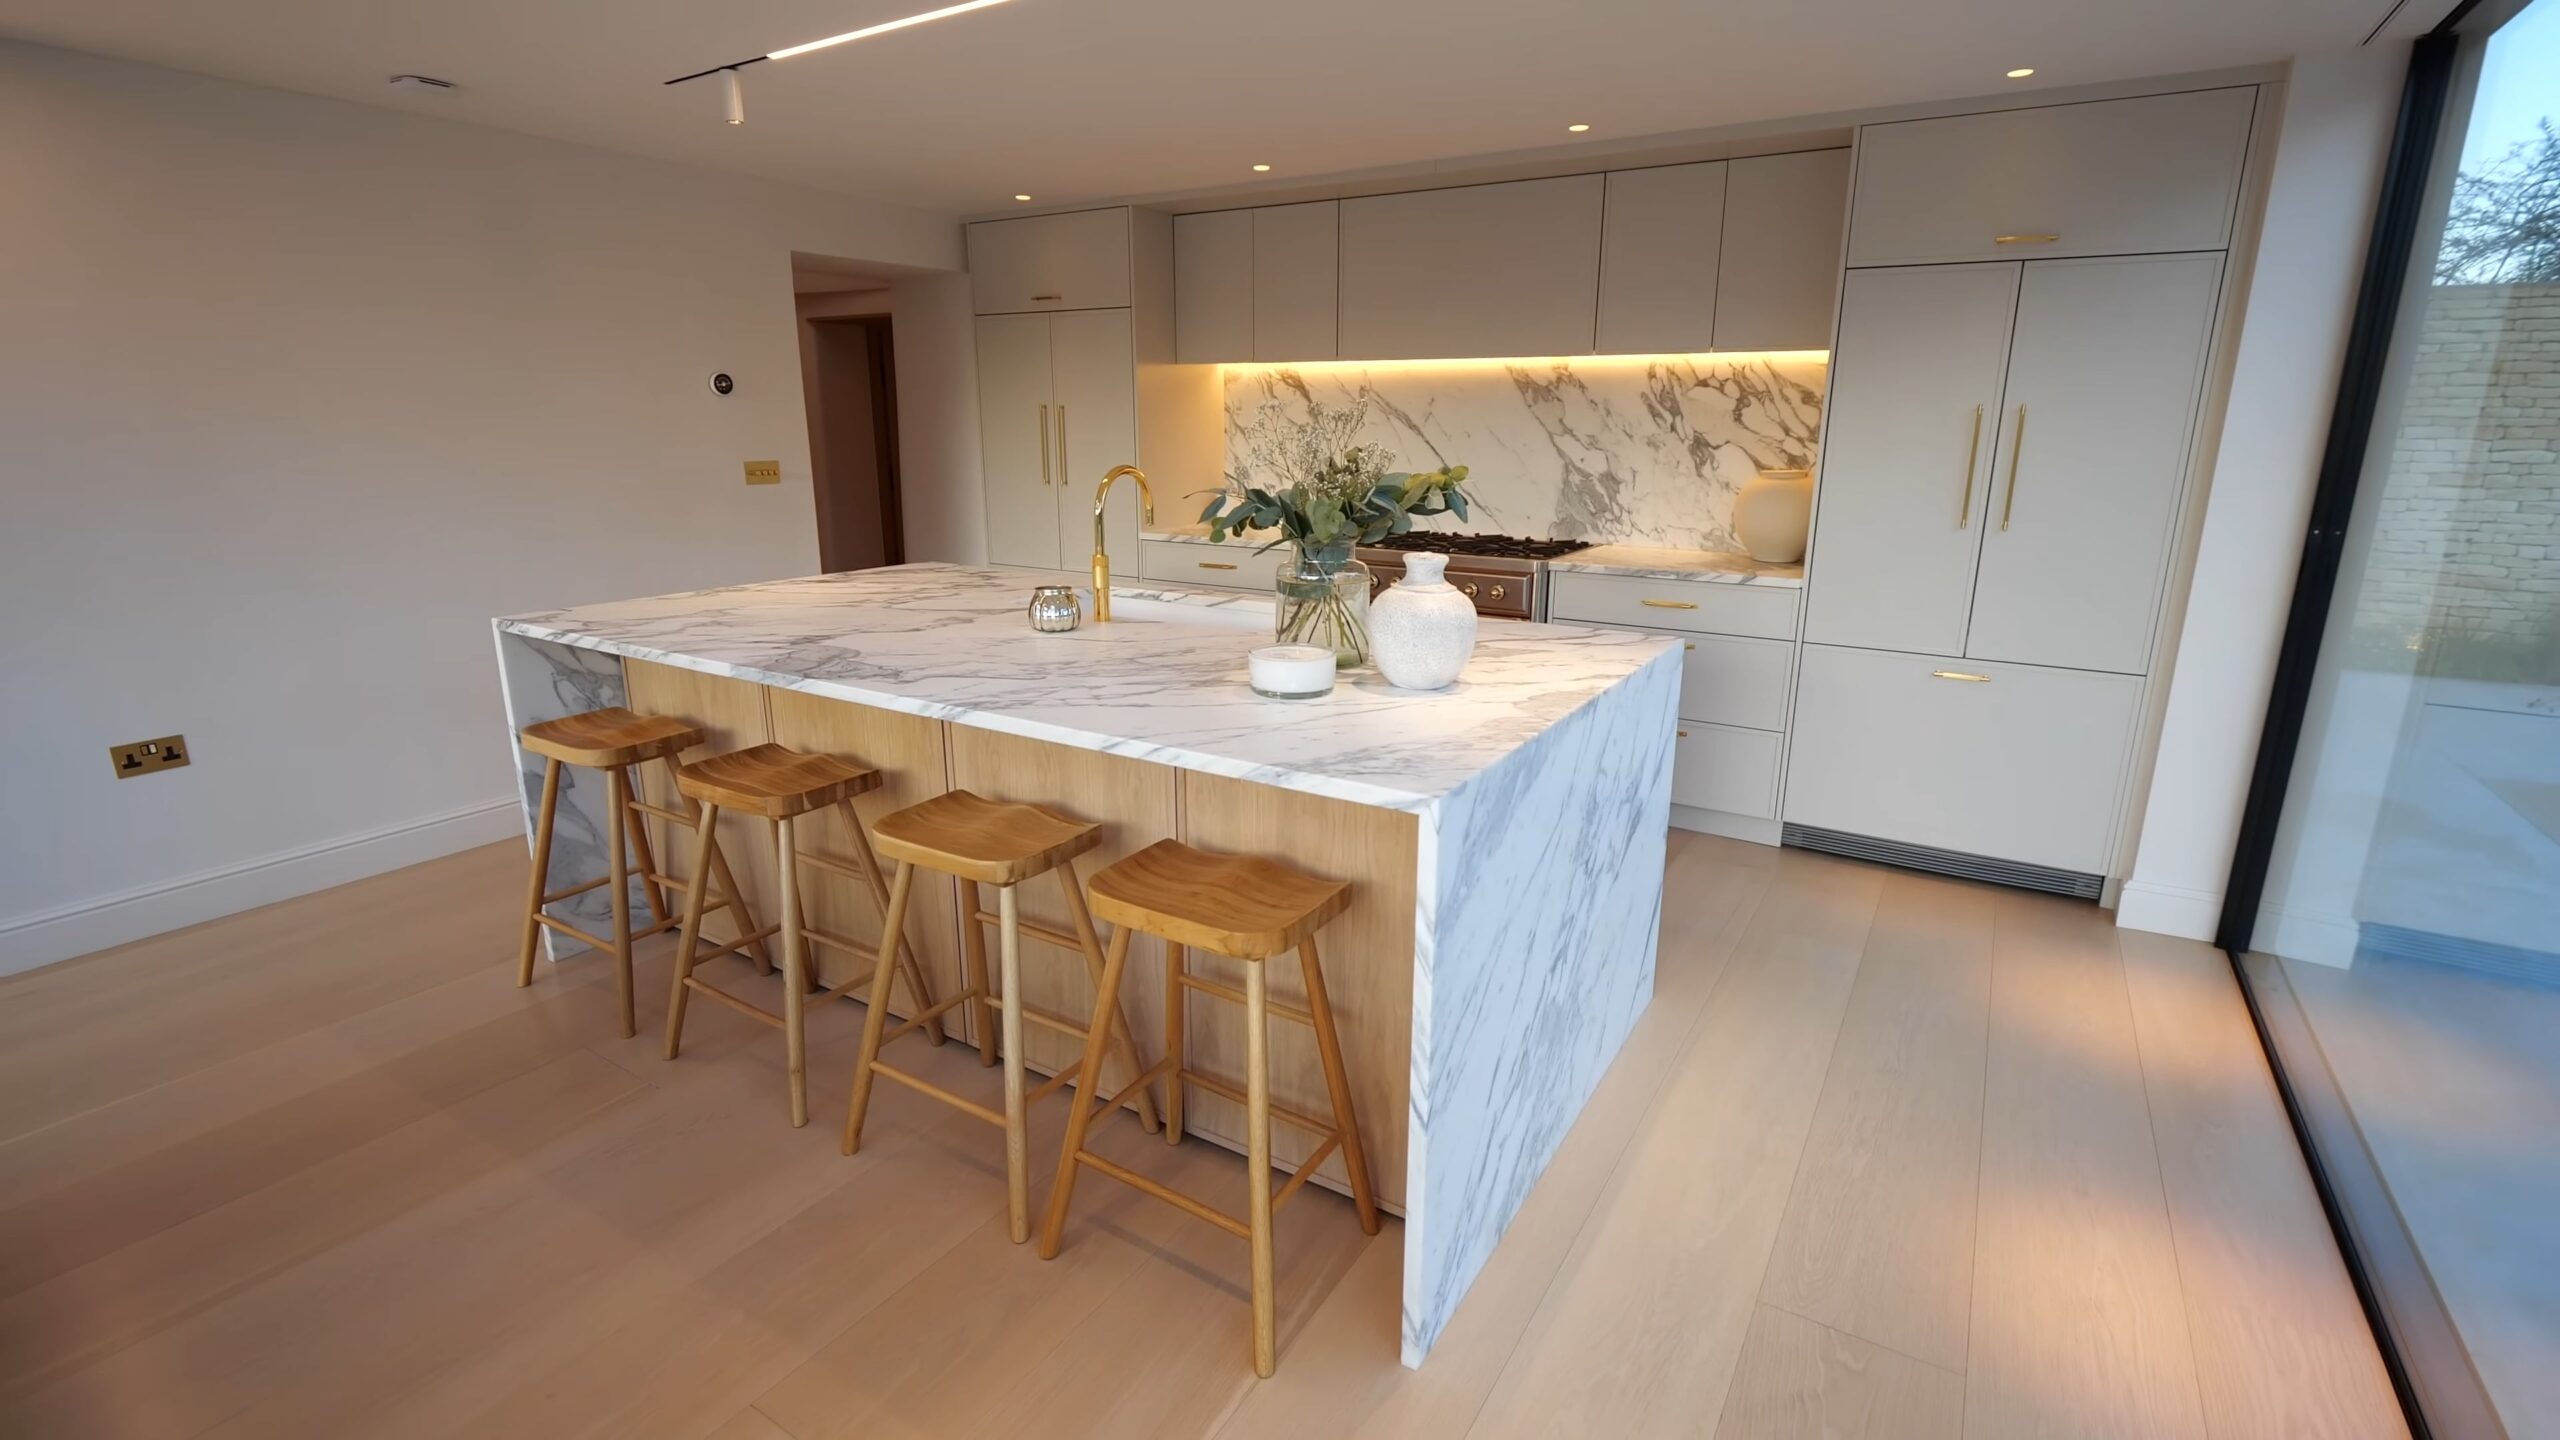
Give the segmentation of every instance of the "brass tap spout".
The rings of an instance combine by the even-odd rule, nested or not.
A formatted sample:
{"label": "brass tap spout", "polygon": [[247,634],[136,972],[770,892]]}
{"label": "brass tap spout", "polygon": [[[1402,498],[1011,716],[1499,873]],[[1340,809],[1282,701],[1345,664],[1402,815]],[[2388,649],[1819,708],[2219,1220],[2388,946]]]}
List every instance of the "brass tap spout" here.
{"label": "brass tap spout", "polygon": [[1110,599],[1111,574],[1105,534],[1105,505],[1113,483],[1126,475],[1136,482],[1141,497],[1142,523],[1151,525],[1154,520],[1151,489],[1144,471],[1133,465],[1121,465],[1108,472],[1097,487],[1094,509],[1094,543],[1091,564],[1094,595],[1094,615],[1097,622],[1108,622],[1111,618]]}

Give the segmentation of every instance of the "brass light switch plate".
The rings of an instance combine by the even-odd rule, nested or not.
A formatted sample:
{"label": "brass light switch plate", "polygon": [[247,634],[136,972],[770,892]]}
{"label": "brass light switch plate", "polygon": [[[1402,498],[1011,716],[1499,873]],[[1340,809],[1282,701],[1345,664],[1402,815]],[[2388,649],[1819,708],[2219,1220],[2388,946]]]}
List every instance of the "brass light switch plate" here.
{"label": "brass light switch plate", "polygon": [[117,778],[122,779],[183,767],[190,763],[191,751],[181,734],[151,740],[121,744],[110,748]]}
{"label": "brass light switch plate", "polygon": [[751,460],[744,463],[745,483],[749,485],[764,485],[779,484],[781,476],[781,468],[778,460]]}

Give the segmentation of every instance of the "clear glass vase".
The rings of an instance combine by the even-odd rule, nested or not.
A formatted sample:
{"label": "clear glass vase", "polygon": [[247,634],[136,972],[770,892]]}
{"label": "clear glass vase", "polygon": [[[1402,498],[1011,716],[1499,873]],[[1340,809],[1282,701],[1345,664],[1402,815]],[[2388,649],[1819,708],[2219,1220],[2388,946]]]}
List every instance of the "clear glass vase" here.
{"label": "clear glass vase", "polygon": [[1281,643],[1310,645],[1332,649],[1339,670],[1367,665],[1369,658],[1368,612],[1371,593],[1371,574],[1346,545],[1319,550],[1292,546],[1289,557],[1276,574],[1275,636]]}

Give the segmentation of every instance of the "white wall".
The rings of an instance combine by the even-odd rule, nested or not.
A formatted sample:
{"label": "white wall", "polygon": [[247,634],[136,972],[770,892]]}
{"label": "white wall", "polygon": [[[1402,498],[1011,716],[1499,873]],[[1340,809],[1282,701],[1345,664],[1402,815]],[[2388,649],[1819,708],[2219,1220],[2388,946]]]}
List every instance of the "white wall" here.
{"label": "white wall", "polygon": [[890,289],[900,433],[900,492],[906,553],[911,561],[985,562],[986,548],[974,350],[975,331],[969,277],[964,273],[898,277]]}
{"label": "white wall", "polygon": [[[0,44],[0,555],[0,814],[0,970],[31,965],[516,832],[489,619],[491,615],[814,571],[814,523],[793,311],[791,250],[948,271],[962,263],[954,219],[409,115],[34,47]],[[196,747],[192,768],[118,783],[106,747],[178,730]],[[901,376],[924,444],[971,400]],[[951,340],[900,313],[901,356],[949,372]],[[745,488],[745,459],[781,459],[783,485]],[[922,545],[963,545],[936,516]],[[967,450],[934,463],[975,472],[974,426]],[[732,398],[707,389],[715,368],[737,375]],[[969,368],[964,297],[957,371]]]}
{"label": "white wall", "polygon": [[2229,403],[2134,868],[2119,900],[2118,922],[2129,927],[2208,940],[2218,921],[2333,403],[2375,203],[2409,55],[2405,44],[2297,58],[2286,89],[2266,218],[2246,307]]}

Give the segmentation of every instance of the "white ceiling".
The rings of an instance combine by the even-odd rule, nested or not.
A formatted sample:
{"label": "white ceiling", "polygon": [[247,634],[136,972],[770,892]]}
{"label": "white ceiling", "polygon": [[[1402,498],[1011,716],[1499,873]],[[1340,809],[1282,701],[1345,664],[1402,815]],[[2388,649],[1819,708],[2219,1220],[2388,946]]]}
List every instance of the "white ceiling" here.
{"label": "white ceiling", "polygon": [[[935,208],[983,213],[1028,192],[1040,206],[1253,182],[1251,163],[1271,163],[1274,189],[1326,174],[1571,143],[1619,145],[1637,136],[2043,86],[2066,86],[2258,63],[2360,43],[2392,7],[2391,0],[1354,0],[1021,0],[745,71],[747,124],[721,124],[716,80],[666,87],[667,78],[930,8],[948,0],[0,0],[2,35]],[[397,71],[438,75],[463,89],[430,97],[388,90]],[[2026,83],[2001,78],[2019,64],[2038,69]]]}

